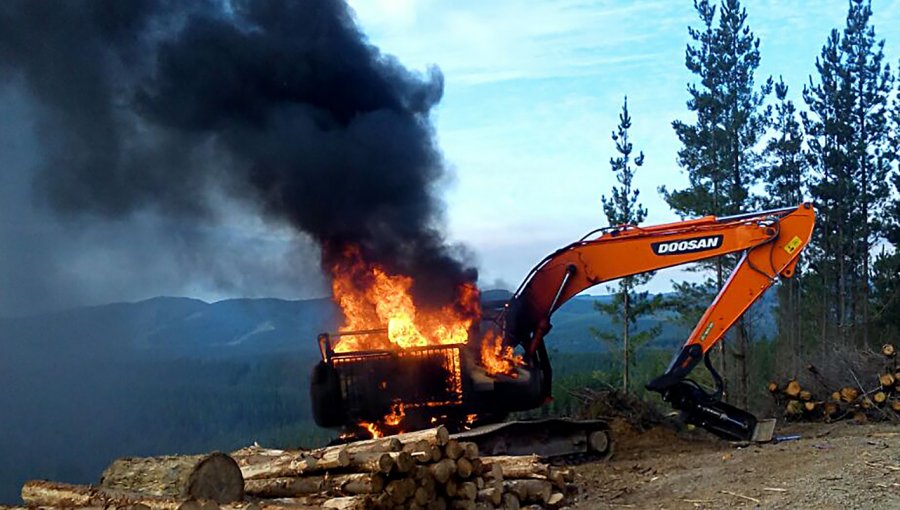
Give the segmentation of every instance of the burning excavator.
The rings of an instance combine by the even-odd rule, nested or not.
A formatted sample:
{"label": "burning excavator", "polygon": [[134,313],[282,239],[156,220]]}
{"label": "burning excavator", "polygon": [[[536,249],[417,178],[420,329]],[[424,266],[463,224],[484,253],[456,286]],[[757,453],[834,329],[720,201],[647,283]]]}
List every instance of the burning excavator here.
{"label": "burning excavator", "polygon": [[[365,263],[357,251],[349,250],[334,269],[334,295],[347,321],[338,332],[318,336],[322,359],[314,369],[311,390],[314,418],[321,427],[342,428],[344,439],[370,437],[444,424],[493,453],[537,453],[549,457],[582,453],[603,456],[612,448],[606,423],[599,421],[550,420],[502,422],[510,413],[537,408],[551,399],[552,370],[544,338],[551,328],[551,315],[569,299],[592,286],[615,279],[728,254],[743,254],[731,275],[664,373],[647,384],[683,415],[683,419],[728,440],[770,441],[775,421],[757,419],[753,415],[723,402],[723,381],[710,362],[709,351],[748,308],[780,278],[790,278],[812,234],[816,214],[811,203],[793,207],[727,217],[708,217],[648,227],[626,225],[600,229],[553,253],[537,264],[508,302],[480,304],[478,291],[473,284],[460,284],[454,304],[432,312],[417,310],[410,295],[411,278],[388,274],[383,268]],[[687,377],[703,361],[717,385],[711,393]]]}

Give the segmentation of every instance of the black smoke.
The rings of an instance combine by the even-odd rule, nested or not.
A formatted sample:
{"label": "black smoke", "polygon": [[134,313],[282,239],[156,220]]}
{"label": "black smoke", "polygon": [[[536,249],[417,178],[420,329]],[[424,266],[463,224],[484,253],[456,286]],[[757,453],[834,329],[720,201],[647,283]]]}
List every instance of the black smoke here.
{"label": "black smoke", "polygon": [[[286,224],[318,243],[325,267],[348,245],[358,245],[367,259],[415,277],[420,295],[426,287],[444,298],[455,283],[476,278],[442,236],[442,203],[435,197],[448,172],[436,143],[429,112],[442,99],[443,77],[435,67],[422,74],[410,71],[366,41],[344,1],[214,0],[199,2],[128,0],[8,0],[0,3],[0,82],[21,85],[33,100],[41,155],[33,180],[35,199],[59,217],[79,222],[120,222],[152,210],[180,230],[193,231],[222,220],[222,203],[255,210],[273,224]],[[196,244],[215,249],[208,236],[199,235]]]}

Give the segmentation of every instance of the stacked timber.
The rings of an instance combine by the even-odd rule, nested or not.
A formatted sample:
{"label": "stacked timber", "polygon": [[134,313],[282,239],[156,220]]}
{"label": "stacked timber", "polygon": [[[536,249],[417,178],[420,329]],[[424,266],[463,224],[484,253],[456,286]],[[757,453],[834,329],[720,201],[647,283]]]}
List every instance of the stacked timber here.
{"label": "stacked timber", "polygon": [[535,456],[480,456],[476,443],[453,440],[445,427],[431,429],[303,452],[268,450],[257,447],[246,448],[232,454],[240,466],[245,480],[245,492],[264,509],[271,505],[317,505],[323,508],[346,509],[515,509],[529,505],[545,508],[557,508],[565,503],[573,480],[572,471],[549,466]]}
{"label": "stacked timber", "polygon": [[900,421],[900,370],[897,365],[897,350],[893,344],[885,344],[881,350],[884,362],[877,372],[860,377],[854,372],[850,371],[852,384],[830,388],[813,365],[806,367],[813,376],[818,386],[815,391],[802,387],[798,380],[792,379],[782,384],[773,381],[768,384],[768,390],[775,400],[777,406],[783,408],[785,417],[792,420],[823,421],[827,422],[850,419],[860,423],[871,421]]}
{"label": "stacked timber", "polygon": [[521,507],[557,508],[568,503],[567,495],[575,492],[572,470],[547,465],[538,456],[480,456],[476,444],[452,439],[446,428],[442,427],[312,450],[278,450],[252,446],[234,452],[229,456],[217,453],[211,455],[118,459],[106,469],[98,486],[84,486],[42,481],[27,481],[21,493],[26,506],[55,508],[122,507],[144,510],[303,510],[316,508],[337,510],[400,509],[424,510],[517,509]]}

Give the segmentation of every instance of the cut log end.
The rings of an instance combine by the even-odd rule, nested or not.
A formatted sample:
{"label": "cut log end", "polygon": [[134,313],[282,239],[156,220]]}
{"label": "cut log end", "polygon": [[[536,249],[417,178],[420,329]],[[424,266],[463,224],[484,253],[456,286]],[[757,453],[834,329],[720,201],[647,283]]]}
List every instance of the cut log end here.
{"label": "cut log end", "polygon": [[152,457],[146,458],[125,458],[114,460],[101,476],[101,487],[162,497],[189,498],[225,503],[242,500],[244,493],[244,481],[239,467],[235,460],[223,453],[215,452],[207,455]]}

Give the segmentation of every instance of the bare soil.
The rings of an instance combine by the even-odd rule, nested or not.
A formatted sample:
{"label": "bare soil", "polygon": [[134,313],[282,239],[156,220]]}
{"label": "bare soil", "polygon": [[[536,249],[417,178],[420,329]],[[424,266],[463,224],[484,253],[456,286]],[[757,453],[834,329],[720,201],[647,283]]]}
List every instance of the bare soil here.
{"label": "bare soil", "polygon": [[738,445],[719,440],[701,432],[679,434],[670,428],[656,427],[638,434],[623,423],[613,424],[616,435],[616,453],[608,461],[575,466],[577,482],[583,489],[570,508],[579,510],[632,508],[643,509],[710,509],[731,508],[900,509],[900,427],[895,424],[862,425],[850,422],[831,424],[789,424],[776,430],[776,436],[801,435],[799,439],[761,445]]}

